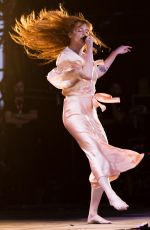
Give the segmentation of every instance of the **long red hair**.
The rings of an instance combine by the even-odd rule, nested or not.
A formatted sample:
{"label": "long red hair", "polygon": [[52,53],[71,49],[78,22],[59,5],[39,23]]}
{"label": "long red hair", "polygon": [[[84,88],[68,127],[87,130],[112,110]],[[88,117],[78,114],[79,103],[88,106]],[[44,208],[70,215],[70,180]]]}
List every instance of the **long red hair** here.
{"label": "long red hair", "polygon": [[70,41],[68,33],[72,31],[75,26],[78,22],[85,24],[88,26],[97,44],[104,46],[106,46],[94,33],[92,30],[92,24],[87,20],[84,17],[80,12],[78,15],[69,15],[67,11],[60,7],[60,10],[50,10],[42,9],[37,16],[33,10],[28,16],[22,15],[19,21],[17,19],[15,25],[13,28],[14,33],[10,33],[11,38],[17,43],[23,46],[26,51],[28,56],[35,59],[40,59],[44,60],[44,63],[49,63],[57,58],[59,54],[65,47],[69,45]]}

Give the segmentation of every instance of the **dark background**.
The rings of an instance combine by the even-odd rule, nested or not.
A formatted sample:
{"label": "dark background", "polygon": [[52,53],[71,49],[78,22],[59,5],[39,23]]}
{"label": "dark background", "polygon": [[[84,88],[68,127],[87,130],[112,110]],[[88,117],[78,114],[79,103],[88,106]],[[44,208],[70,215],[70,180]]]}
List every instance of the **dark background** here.
{"label": "dark background", "polygon": [[[149,107],[150,103],[149,76],[150,76],[149,59],[150,32],[149,25],[149,12],[148,1],[118,1],[120,0],[92,1],[82,0],[78,1],[66,0],[62,1],[46,0],[34,0],[30,1],[24,0],[3,1],[2,9],[4,16],[4,35],[3,39],[4,49],[4,79],[0,85],[3,95],[5,106],[1,109],[0,170],[0,205],[2,208],[11,207],[48,207],[66,205],[75,205],[88,208],[90,196],[90,186],[88,179],[90,171],[87,159],[76,143],[63,126],[62,121],[62,106],[63,98],[60,91],[49,84],[46,78],[47,73],[55,66],[55,62],[45,66],[41,66],[34,60],[29,59],[22,48],[13,42],[9,35],[15,23],[15,18],[19,19],[22,14],[28,14],[33,10],[38,13],[43,7],[50,10],[58,8],[59,2],[62,2],[64,7],[71,13],[75,13],[82,12],[87,19],[93,23],[94,29],[100,36],[107,45],[113,49],[122,44],[132,46],[132,52],[118,57],[104,77],[97,84],[97,91],[102,92],[111,93],[113,83],[118,83],[122,90],[122,104],[117,108],[125,114],[125,118],[120,122],[116,121],[113,112],[113,107],[107,105],[107,111],[103,114],[98,110],[100,118],[106,130],[110,143],[119,147],[128,148],[146,153],[146,157],[138,167],[121,175],[117,181],[113,182],[113,186],[120,196],[135,207],[140,206],[149,207],[150,177],[149,167],[150,163],[149,155],[150,149],[149,143],[150,113]],[[14,86],[19,81],[23,81],[25,88],[25,95],[24,93],[25,102],[24,109],[26,113],[31,109],[35,109],[38,115],[35,121],[18,128],[7,123],[5,118],[5,114],[7,110],[15,111],[13,102]],[[103,53],[98,53],[96,58],[105,58],[108,54],[108,50],[103,50]],[[103,198],[103,204],[108,206],[108,201]]]}

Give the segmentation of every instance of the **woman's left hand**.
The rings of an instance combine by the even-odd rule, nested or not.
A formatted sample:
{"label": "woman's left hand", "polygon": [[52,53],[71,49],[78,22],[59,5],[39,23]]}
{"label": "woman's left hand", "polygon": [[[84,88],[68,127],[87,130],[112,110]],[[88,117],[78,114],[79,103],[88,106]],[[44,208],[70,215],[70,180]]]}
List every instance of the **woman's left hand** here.
{"label": "woman's left hand", "polygon": [[132,47],[130,46],[124,45],[122,45],[120,46],[113,51],[118,55],[119,54],[124,54],[130,52],[131,52]]}

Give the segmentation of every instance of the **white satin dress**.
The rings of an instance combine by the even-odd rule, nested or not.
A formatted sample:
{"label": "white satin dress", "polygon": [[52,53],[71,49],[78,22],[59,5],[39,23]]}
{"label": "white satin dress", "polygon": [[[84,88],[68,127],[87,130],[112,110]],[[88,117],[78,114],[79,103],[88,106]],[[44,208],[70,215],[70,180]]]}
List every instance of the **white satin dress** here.
{"label": "white satin dress", "polygon": [[[97,65],[103,66],[104,64],[103,60],[99,60],[93,63],[92,69],[87,74],[87,69],[84,68],[85,62],[82,56],[76,53],[67,46],[61,53],[58,57],[56,63],[56,68],[52,69],[47,75],[47,79],[51,84],[57,88],[62,90],[62,94],[65,96],[63,110],[63,122],[65,127],[78,143],[80,147],[86,155],[89,161],[91,172],[89,179],[92,186],[96,188],[100,187],[100,184],[98,182],[100,177],[103,176],[108,177],[111,181],[117,178],[121,173],[137,166],[142,159],[144,155],[131,150],[115,147],[109,144],[103,127],[98,118],[96,109],[99,105],[102,111],[106,110],[106,106],[100,102],[113,103],[119,102],[119,98],[114,98],[107,94],[101,93],[95,93],[95,85],[98,78],[102,76],[104,72],[98,69]],[[88,74],[91,74],[91,80],[89,80],[85,77]]]}

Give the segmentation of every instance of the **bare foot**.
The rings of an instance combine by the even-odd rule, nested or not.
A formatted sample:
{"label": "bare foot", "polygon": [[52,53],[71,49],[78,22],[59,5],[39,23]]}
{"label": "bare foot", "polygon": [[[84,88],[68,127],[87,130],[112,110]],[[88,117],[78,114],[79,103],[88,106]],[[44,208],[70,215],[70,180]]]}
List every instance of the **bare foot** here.
{"label": "bare foot", "polygon": [[125,202],[118,196],[116,194],[112,196],[110,200],[109,198],[110,205],[114,207],[116,209],[121,211],[126,210],[128,209],[129,205]]}
{"label": "bare foot", "polygon": [[87,220],[88,224],[111,224],[111,221],[109,221],[105,219],[98,215],[94,215],[96,216],[89,216],[88,218],[88,222]]}

